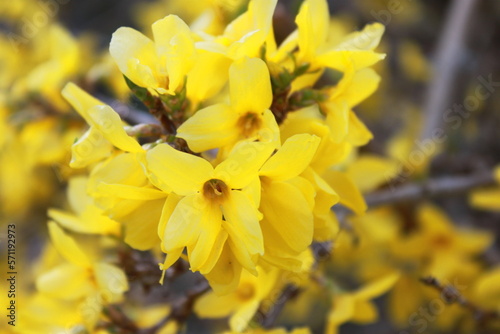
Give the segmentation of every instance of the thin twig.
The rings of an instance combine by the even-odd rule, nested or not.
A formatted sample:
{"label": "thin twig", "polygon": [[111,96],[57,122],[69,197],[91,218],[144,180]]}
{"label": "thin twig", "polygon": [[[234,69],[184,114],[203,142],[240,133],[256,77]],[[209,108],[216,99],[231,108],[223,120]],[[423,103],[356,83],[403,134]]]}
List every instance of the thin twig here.
{"label": "thin twig", "polygon": [[500,320],[500,313],[497,311],[485,310],[474,304],[466,298],[459,292],[457,288],[452,285],[444,285],[434,277],[430,276],[429,277],[421,278],[420,281],[424,284],[433,288],[440,292],[440,294],[444,302],[448,304],[453,304],[455,303],[472,312],[478,324],[483,325],[488,322],[492,320]]}
{"label": "thin twig", "polygon": [[270,310],[262,317],[264,317],[261,323],[262,327],[269,328],[273,327],[278,317],[289,300],[293,299],[300,291],[299,287],[292,284],[288,284],[283,290],[280,295],[278,299]]}
{"label": "thin twig", "polygon": [[459,68],[464,42],[468,28],[468,22],[473,12],[474,6],[478,1],[476,0],[455,0],[452,3],[447,16],[444,28],[439,38],[436,55],[434,74],[434,78],[427,89],[424,107],[425,122],[422,131],[420,140],[430,139],[436,130],[440,128],[443,122],[443,113],[449,100],[451,91]]}
{"label": "thin twig", "polygon": [[465,193],[470,190],[476,188],[495,184],[495,180],[492,171],[463,176],[457,176],[445,177],[428,180],[422,183],[407,184],[394,189],[388,189],[375,192],[365,196],[366,203],[371,208],[382,205],[421,200],[428,197],[434,197],[444,195],[452,195]]}
{"label": "thin twig", "polygon": [[116,305],[110,305],[105,307],[103,311],[104,313],[109,319],[112,325],[121,329],[123,333],[137,333],[138,329],[137,325],[133,321]]}
{"label": "thin twig", "polygon": [[151,327],[141,330],[136,333],[141,334],[155,334],[170,321],[175,321],[178,323],[182,323],[186,321],[189,316],[192,312],[194,305],[195,301],[203,294],[211,288],[206,280],[202,280],[195,286],[184,295],[175,300],[171,303],[172,309],[170,313],[162,319],[156,324]]}
{"label": "thin twig", "polygon": [[97,96],[100,100],[107,104],[117,112],[123,120],[132,125],[141,124],[160,124],[155,117],[146,111],[139,110],[123,103],[115,99],[113,99],[103,96]]}

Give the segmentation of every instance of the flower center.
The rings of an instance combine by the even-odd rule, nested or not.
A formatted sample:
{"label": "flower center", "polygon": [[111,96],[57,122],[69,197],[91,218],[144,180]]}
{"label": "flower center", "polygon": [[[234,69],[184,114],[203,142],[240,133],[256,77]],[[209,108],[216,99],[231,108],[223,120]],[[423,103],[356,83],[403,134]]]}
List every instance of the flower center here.
{"label": "flower center", "polygon": [[249,137],[253,135],[256,131],[260,129],[262,125],[262,121],[260,116],[256,113],[252,112],[247,112],[247,113],[241,116],[238,121],[237,124],[240,129],[241,133],[246,137]]}
{"label": "flower center", "polygon": [[229,194],[229,189],[226,184],[222,181],[217,179],[212,179],[204,183],[203,190],[203,195],[209,200],[213,202],[218,203],[222,202],[225,197]]}
{"label": "flower center", "polygon": [[243,282],[238,288],[236,292],[237,296],[240,298],[238,299],[245,301],[251,299],[255,294],[255,290],[254,285],[248,282]]}

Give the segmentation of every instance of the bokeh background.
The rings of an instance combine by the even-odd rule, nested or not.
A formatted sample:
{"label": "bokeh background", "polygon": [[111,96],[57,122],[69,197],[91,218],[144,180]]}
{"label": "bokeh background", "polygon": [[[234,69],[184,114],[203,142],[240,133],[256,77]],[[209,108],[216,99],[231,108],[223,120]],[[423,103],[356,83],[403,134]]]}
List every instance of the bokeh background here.
{"label": "bokeh background", "polygon": [[[480,180],[473,186],[490,186],[442,193],[432,198],[420,196],[372,211],[366,217],[349,219],[354,231],[343,233],[325,267],[326,272],[347,288],[357,286],[357,281],[377,274],[384,265],[401,268],[414,264],[411,249],[439,253],[442,245],[452,242],[446,239],[433,244],[422,223],[439,215],[426,207],[430,201],[448,217],[449,235],[462,240],[465,246],[452,246],[449,251],[464,255],[453,270],[468,287],[466,295],[484,305],[486,309],[500,309],[500,190],[484,181],[500,161],[500,2],[496,0],[425,0],[337,0],[329,2],[332,20],[332,34],[344,35],[377,20],[387,27],[378,51],[387,53],[387,58],[374,67],[382,78],[379,90],[355,110],[374,135],[374,139],[360,150],[360,154],[381,156],[404,177],[381,180],[370,193],[447,177],[458,178],[476,177]],[[113,32],[121,26],[131,26],[149,35],[151,23],[169,14],[177,14],[190,23],[205,9],[209,1],[70,0],[58,6],[52,21],[66,27],[73,37],[47,34],[49,23],[36,30],[33,37],[27,37],[24,30],[37,12],[42,1],[32,3],[27,11],[21,1],[2,1],[0,5],[0,86],[3,112],[1,117],[16,128],[15,145],[7,145],[10,130],[0,129],[0,179],[2,243],[6,240],[3,226],[14,222],[23,231],[18,236],[18,257],[26,271],[19,285],[28,290],[33,287],[28,276],[37,271],[31,265],[43,248],[47,237],[45,224],[47,208],[64,206],[65,179],[73,173],[66,165],[69,160],[68,147],[84,125],[57,94],[66,81],[74,80],[123,112],[124,118],[135,121],[124,106],[142,109],[141,103],[129,97],[121,77],[107,57],[107,48]],[[458,333],[461,328],[468,332],[496,333],[497,328],[470,325],[479,315],[456,304],[434,315],[426,328],[412,322],[408,316],[437,297],[433,289],[417,281],[428,272],[408,269],[408,280],[400,283],[392,293],[375,299],[380,312],[377,322],[370,324],[349,324],[341,327],[341,333]],[[314,333],[322,333],[331,302],[322,296],[321,288],[314,288],[290,301],[278,322],[287,325],[309,325]],[[274,19],[274,28],[279,41],[295,29],[294,18],[302,1],[280,1]],[[442,129],[447,139],[439,146],[434,141],[422,161],[413,162],[415,147],[426,140],[425,130]],[[471,293],[482,275],[499,279],[489,291],[489,301]],[[468,232],[458,232],[472,227],[488,235],[489,241],[469,252],[466,248],[476,241],[467,239]],[[193,319],[192,333],[201,333],[207,328],[217,328],[218,323]],[[58,54],[64,69],[49,63],[47,54]],[[418,241],[409,241],[403,238],[416,230],[426,234]],[[64,119],[64,131],[50,119]],[[33,134],[41,131],[47,135],[41,140]],[[443,256],[436,266],[440,269],[447,260]],[[478,89],[489,94],[484,98],[478,95]],[[396,235],[406,242],[392,242]],[[435,258],[426,255],[426,261],[433,262]],[[14,32],[19,39],[8,39]]]}

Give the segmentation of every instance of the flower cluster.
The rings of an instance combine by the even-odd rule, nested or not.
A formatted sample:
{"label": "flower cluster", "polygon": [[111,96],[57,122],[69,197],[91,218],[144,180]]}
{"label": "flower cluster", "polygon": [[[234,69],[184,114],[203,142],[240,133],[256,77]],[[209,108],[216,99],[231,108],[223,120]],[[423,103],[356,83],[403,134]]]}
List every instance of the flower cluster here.
{"label": "flower cluster", "polygon": [[[296,20],[298,28],[280,46],[276,45],[271,22],[277,1],[254,0],[249,3],[248,10],[229,24],[221,35],[212,35],[202,30],[192,29],[177,16],[170,15],[152,24],[153,40],[131,28],[120,28],[112,35],[110,53],[133,91],[157,118],[163,127],[161,134],[152,141],[127,127],[113,109],[72,84],[66,86],[62,93],[91,127],[73,146],[72,167],[89,167],[90,174],[87,191],[104,214],[125,226],[125,241],[135,249],[146,250],[161,246],[167,257],[161,269],[166,270],[182,256],[188,260],[192,271],[198,271],[206,277],[214,290],[220,293],[232,292],[238,285],[242,271],[256,275],[261,267],[298,271],[304,265],[300,260],[314,240],[331,240],[339,227],[330,208],[342,198],[322,176],[330,167],[342,163],[357,146],[365,144],[372,136],[351,109],[374,92],[380,78],[368,67],[385,57],[374,51],[383,33],[383,25],[374,24],[348,36],[339,43],[331,43],[329,37],[329,19],[326,1],[304,1]],[[332,84],[316,88],[319,77],[340,74]]]}
{"label": "flower cluster", "polygon": [[[14,297],[0,296],[1,305],[16,304],[5,334],[57,333],[94,334],[118,333],[165,334],[202,330],[193,318],[216,319],[227,318],[227,322],[201,322],[217,333],[278,334],[338,333],[344,323],[370,324],[378,320],[378,309],[387,304],[386,317],[394,329],[454,331],[459,323],[467,333],[482,328],[498,329],[498,283],[500,272],[494,263],[495,253],[483,256],[495,244],[491,233],[460,227],[435,203],[421,197],[440,192],[428,179],[436,147],[417,163],[405,159],[413,156],[419,125],[415,119],[403,120],[403,131],[363,148],[374,136],[358,115],[363,103],[379,88],[380,76],[391,77],[381,40],[386,26],[373,22],[352,33],[347,20],[330,18],[328,0],[302,0],[292,17],[278,0],[157,0],[135,6],[133,17],[142,31],[122,26],[114,32],[104,53],[97,48],[99,38],[88,33],[75,36],[54,19],[67,2],[56,0],[19,0],[0,3],[0,48],[13,50],[0,55],[0,223],[16,229],[17,246],[0,263],[23,273]],[[463,182],[457,187],[494,186],[469,192],[470,206],[494,211],[500,209],[500,166],[487,175],[479,175],[476,180]],[[420,85],[430,79],[431,68],[417,45],[405,41],[390,50],[401,49],[394,61],[411,80]],[[377,111],[388,87],[382,87],[364,116],[381,118]],[[417,4],[408,4],[407,11],[415,12]],[[410,180],[419,181],[393,188]],[[410,17],[402,14],[394,22]]]}

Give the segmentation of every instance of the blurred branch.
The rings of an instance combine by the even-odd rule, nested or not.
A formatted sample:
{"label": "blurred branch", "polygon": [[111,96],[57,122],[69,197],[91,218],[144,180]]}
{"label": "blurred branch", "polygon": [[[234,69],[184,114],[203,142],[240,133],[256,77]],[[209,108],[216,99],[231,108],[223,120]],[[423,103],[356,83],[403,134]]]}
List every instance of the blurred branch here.
{"label": "blurred branch", "polygon": [[151,115],[150,113],[134,108],[123,103],[118,100],[103,96],[97,96],[97,98],[107,104],[117,112],[123,120],[132,125],[141,124],[159,124],[156,118]]}
{"label": "blurred branch", "polygon": [[295,297],[300,291],[299,287],[292,284],[288,284],[283,290],[280,295],[277,301],[267,314],[265,314],[261,324],[263,327],[268,329],[274,326],[275,323],[282,311],[287,302]]}
{"label": "blurred branch", "polygon": [[445,25],[439,38],[437,46],[434,70],[434,79],[427,88],[424,109],[425,121],[420,139],[423,140],[431,138],[435,130],[440,128],[443,121],[443,113],[449,100],[451,91],[460,63],[461,55],[463,55],[463,46],[468,26],[468,22],[473,12],[474,6],[478,0],[453,0],[446,19]]}
{"label": "blurred branch", "polygon": [[378,191],[365,196],[366,203],[370,208],[388,204],[392,204],[410,201],[416,201],[425,198],[446,195],[452,195],[464,193],[474,188],[496,184],[492,170],[466,176],[458,176],[444,177],[428,180],[422,183],[416,184],[409,184],[396,188]]}
{"label": "blurred branch", "polygon": [[190,290],[184,295],[175,300],[171,303],[172,311],[165,317],[156,324],[154,326],[141,330],[136,333],[141,334],[155,334],[159,332],[168,322],[172,321],[176,321],[177,323],[181,323],[185,322],[192,313],[195,301],[203,294],[211,288],[206,280],[202,280]]}
{"label": "blurred branch", "polygon": [[485,310],[479,307],[471,302],[467,299],[459,292],[457,288],[452,285],[444,285],[434,277],[430,276],[429,277],[421,278],[420,281],[424,284],[431,287],[440,292],[440,295],[444,302],[448,304],[453,304],[455,303],[467,309],[473,313],[474,317],[478,324],[483,325],[487,322],[492,320],[496,320],[500,319],[500,313],[497,311]]}

